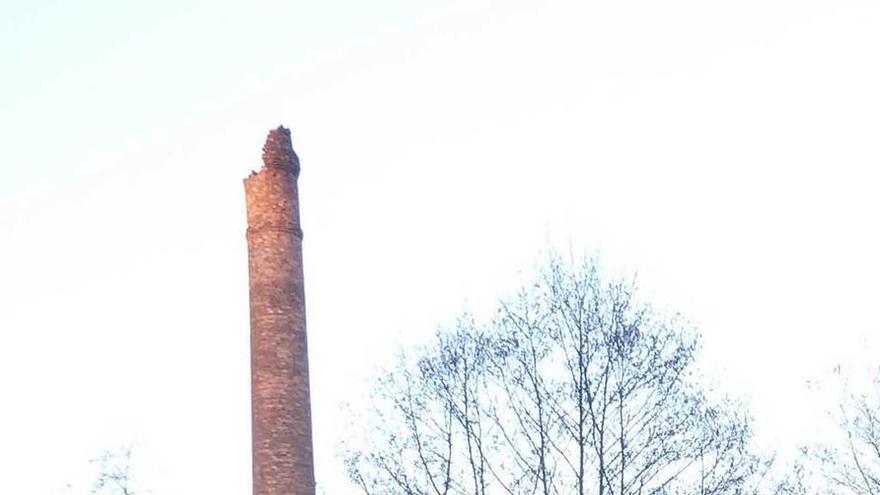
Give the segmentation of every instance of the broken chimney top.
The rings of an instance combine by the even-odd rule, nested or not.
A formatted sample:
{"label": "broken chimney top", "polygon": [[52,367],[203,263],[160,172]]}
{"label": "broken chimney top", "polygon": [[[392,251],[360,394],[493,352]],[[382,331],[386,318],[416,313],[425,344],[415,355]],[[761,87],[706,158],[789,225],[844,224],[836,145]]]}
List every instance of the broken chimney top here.
{"label": "broken chimney top", "polygon": [[269,167],[291,171],[294,175],[298,175],[300,170],[299,161],[297,156],[292,147],[290,130],[280,125],[279,127],[270,131],[264,144],[262,157],[265,167]]}

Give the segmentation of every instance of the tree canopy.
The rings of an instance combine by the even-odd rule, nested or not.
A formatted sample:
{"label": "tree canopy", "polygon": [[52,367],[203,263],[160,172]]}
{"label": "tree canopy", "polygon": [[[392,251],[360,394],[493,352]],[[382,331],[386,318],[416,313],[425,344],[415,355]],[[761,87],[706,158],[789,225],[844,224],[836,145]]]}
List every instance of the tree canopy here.
{"label": "tree canopy", "polygon": [[767,463],[750,449],[751,424],[745,409],[730,401],[712,399],[693,376],[698,345],[695,332],[678,317],[662,315],[637,297],[634,283],[604,279],[594,261],[572,264],[553,258],[533,283],[500,304],[494,318],[481,323],[464,314],[451,329],[439,332],[431,345],[403,357],[376,385],[372,409],[357,420],[360,430],[346,447],[345,458],[351,479],[368,495],[397,494],[426,495],[485,494],[722,494],[754,491],[764,475]]}

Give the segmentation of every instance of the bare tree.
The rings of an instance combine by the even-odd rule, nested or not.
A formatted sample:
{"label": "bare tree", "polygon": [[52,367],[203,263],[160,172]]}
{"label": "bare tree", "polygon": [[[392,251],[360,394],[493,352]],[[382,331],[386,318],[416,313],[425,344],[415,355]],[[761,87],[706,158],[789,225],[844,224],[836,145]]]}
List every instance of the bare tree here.
{"label": "bare tree", "polygon": [[868,392],[848,394],[842,402],[837,416],[839,420],[841,437],[837,445],[828,445],[804,449],[808,459],[818,461],[821,473],[829,485],[828,491],[832,493],[863,495],[880,495],[880,374],[877,373]]}
{"label": "bare tree", "polygon": [[694,383],[692,373],[697,347],[696,338],[678,320],[660,317],[647,305],[637,301],[632,284],[604,281],[593,262],[575,267],[553,259],[536,283],[501,305],[495,318],[484,326],[465,315],[451,331],[441,332],[433,345],[401,360],[376,386],[373,412],[357,421],[366,433],[348,444],[345,457],[351,479],[368,495],[400,493],[416,495],[487,494],[723,494],[753,491],[766,469],[766,462],[749,451],[750,427],[745,412],[729,401],[713,402]]}
{"label": "bare tree", "polygon": [[131,465],[132,451],[130,447],[125,447],[118,450],[105,452],[97,458],[90,461],[98,466],[98,473],[93,487],[92,492],[98,494],[121,495],[135,495],[131,472],[132,463]]}

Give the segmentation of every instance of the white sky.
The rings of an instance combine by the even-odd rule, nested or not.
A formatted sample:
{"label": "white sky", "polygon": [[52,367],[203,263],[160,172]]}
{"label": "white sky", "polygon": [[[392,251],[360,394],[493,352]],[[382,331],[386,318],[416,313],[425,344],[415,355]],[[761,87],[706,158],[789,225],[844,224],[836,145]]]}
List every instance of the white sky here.
{"label": "white sky", "polygon": [[292,128],[303,171],[301,181],[318,485],[329,494],[351,493],[336,452],[349,418],[339,404],[349,400],[356,409],[378,367],[389,364],[399,345],[418,343],[465,308],[485,315],[498,298],[513,291],[549,249],[600,255],[609,272],[636,273],[645,296],[664,309],[681,312],[704,333],[704,366],[719,389],[749,401],[761,443],[784,450],[810,438],[830,404],[807,382],[825,380],[835,363],[858,374],[880,355],[877,165],[880,161],[880,3],[873,0],[507,1],[240,2],[224,1],[80,2],[4,0],[0,7],[0,494],[88,494],[87,460],[106,448],[132,442],[143,481],[156,495],[250,493],[248,312],[243,178],[258,165],[264,134],[280,122]]}

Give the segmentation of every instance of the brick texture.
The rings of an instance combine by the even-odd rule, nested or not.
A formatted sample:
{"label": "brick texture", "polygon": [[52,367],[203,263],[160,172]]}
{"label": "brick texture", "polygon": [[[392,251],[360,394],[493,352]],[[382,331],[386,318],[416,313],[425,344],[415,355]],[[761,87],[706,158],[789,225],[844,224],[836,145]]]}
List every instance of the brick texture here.
{"label": "brick texture", "polygon": [[251,336],[253,495],[313,495],[315,491],[311,422],[302,254],[302,232],[300,227],[298,191],[299,160],[292,147],[289,129],[281,127],[270,131],[263,149],[263,168],[244,180],[247,207]]}

